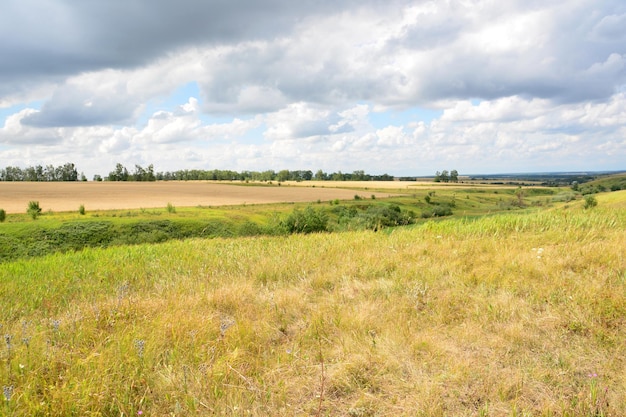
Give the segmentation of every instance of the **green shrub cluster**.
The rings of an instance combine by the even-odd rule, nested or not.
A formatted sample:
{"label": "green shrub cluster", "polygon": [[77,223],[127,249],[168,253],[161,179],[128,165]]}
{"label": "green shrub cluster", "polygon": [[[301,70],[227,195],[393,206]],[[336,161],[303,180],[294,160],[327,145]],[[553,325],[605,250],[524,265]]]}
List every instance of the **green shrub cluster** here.
{"label": "green shrub cluster", "polygon": [[447,204],[438,204],[430,209],[426,210],[421,213],[421,217],[425,219],[428,218],[449,216],[453,214],[451,205]]}
{"label": "green shrub cluster", "polygon": [[393,227],[407,225],[414,223],[414,213],[402,211],[398,205],[392,204],[386,204],[384,205],[371,205],[359,206],[353,205],[348,207],[342,206],[335,207],[332,211],[337,217],[338,228],[352,230],[372,230],[376,231],[388,227]]}
{"label": "green shrub cluster", "polygon": [[296,209],[285,218],[279,222],[279,228],[288,233],[305,233],[324,232],[328,230],[328,215],[321,209],[315,209],[310,206],[308,206],[303,210]]}

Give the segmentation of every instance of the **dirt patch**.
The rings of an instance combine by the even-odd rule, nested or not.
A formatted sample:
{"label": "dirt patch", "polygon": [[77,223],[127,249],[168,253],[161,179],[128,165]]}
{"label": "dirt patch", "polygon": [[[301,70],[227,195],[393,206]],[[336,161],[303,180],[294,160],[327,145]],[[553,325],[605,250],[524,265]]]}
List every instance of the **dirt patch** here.
{"label": "dirt patch", "polygon": [[[102,210],[164,207],[169,203],[177,207],[212,206],[290,202],[307,202],[354,199],[355,190],[326,187],[297,187],[288,185],[278,186],[251,186],[198,181],[180,182],[169,182],[0,182],[0,207],[8,213],[25,213],[29,201],[39,201],[40,207],[45,211],[50,210],[60,212],[77,210],[83,204],[87,210]],[[378,199],[395,195],[391,193],[372,192],[367,195],[375,194]]]}

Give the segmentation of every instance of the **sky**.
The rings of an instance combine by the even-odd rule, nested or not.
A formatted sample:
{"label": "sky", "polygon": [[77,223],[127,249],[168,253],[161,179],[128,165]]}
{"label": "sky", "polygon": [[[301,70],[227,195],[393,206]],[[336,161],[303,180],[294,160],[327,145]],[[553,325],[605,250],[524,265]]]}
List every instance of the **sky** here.
{"label": "sky", "polygon": [[401,176],[431,175],[438,171],[456,169],[460,175],[523,172],[626,170],[626,3],[622,0],[194,0],[3,0],[0,5],[0,167],[73,164],[90,179],[96,174],[106,176],[119,162],[130,169],[151,164],[157,172],[184,169],[274,170],[353,171]]}

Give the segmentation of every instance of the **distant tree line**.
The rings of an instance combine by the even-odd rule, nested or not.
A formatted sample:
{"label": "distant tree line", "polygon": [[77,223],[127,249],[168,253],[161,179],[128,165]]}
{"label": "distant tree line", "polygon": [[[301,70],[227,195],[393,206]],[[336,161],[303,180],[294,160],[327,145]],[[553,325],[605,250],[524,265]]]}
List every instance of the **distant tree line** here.
{"label": "distant tree line", "polygon": [[[230,170],[202,170],[198,169],[156,172],[152,164],[145,167],[136,164],[132,171],[120,163],[117,163],[114,169],[104,177],[96,174],[93,178],[94,181],[153,181],[188,180],[239,181],[259,181],[264,182],[275,181],[279,182],[288,181],[393,181],[394,177],[388,174],[376,175],[367,174],[362,170],[357,170],[350,173],[337,172],[327,173],[320,169],[314,173],[310,170],[287,170],[243,171],[239,172]],[[9,166],[0,170],[0,181],[88,181],[84,174],[79,174],[73,163],[67,163],[61,166],[55,167],[51,165],[44,166],[40,165],[24,168]]]}
{"label": "distant tree line", "polygon": [[275,181],[279,182],[288,181],[308,181],[312,180],[327,181],[391,181],[395,178],[387,174],[379,175],[371,175],[359,170],[349,173],[335,172],[329,174],[319,169],[315,174],[310,170],[287,170],[243,171],[239,172],[230,170],[203,170],[197,169],[160,172],[155,173],[152,164],[146,168],[136,165],[133,173],[129,172],[123,165],[118,163],[113,171],[104,179],[110,181],[141,181],[202,180],[225,181],[259,181],[264,182]]}
{"label": "distant tree line", "polygon": [[86,181],[84,174],[79,175],[74,163],[67,163],[56,167],[52,165],[42,166],[43,165],[30,166],[23,169],[19,167],[8,166],[0,170],[0,181],[25,181],[42,182],[65,181]]}
{"label": "distant tree line", "polygon": [[446,182],[444,183],[450,182],[457,183],[458,181],[458,172],[457,170],[453,170],[449,172],[446,170],[440,171],[442,172],[437,171],[434,178],[434,182]]}

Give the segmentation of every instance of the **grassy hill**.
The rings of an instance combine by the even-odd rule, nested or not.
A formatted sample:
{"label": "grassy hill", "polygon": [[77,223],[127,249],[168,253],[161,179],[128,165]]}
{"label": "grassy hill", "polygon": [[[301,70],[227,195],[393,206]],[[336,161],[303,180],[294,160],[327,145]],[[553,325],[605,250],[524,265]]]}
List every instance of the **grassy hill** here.
{"label": "grassy hill", "polygon": [[[120,415],[347,416],[437,416],[500,415],[590,416],[626,414],[626,233],[626,191],[598,195],[598,208],[583,210],[581,200],[533,211],[512,211],[489,216],[439,219],[381,232],[349,231],[344,233],[177,240],[164,243],[88,249],[0,263],[0,320],[2,335],[0,379],[4,395],[2,414],[16,416]],[[515,201],[513,194],[502,201]]]}
{"label": "grassy hill", "polygon": [[305,228],[304,224],[323,218],[323,224],[317,230],[331,231],[378,230],[382,228],[424,222],[431,218],[451,216],[472,217],[506,211],[537,210],[575,200],[581,196],[566,188],[484,186],[450,185],[445,187],[398,190],[399,197],[375,199],[374,190],[366,188],[353,189],[353,200],[333,200],[324,202],[271,204],[205,207],[169,207],[147,209],[76,212],[42,212],[35,220],[25,213],[11,213],[0,225],[0,262],[55,253],[79,250],[86,247],[107,247],[121,245],[164,242],[173,239],[232,237],[287,234]]}

